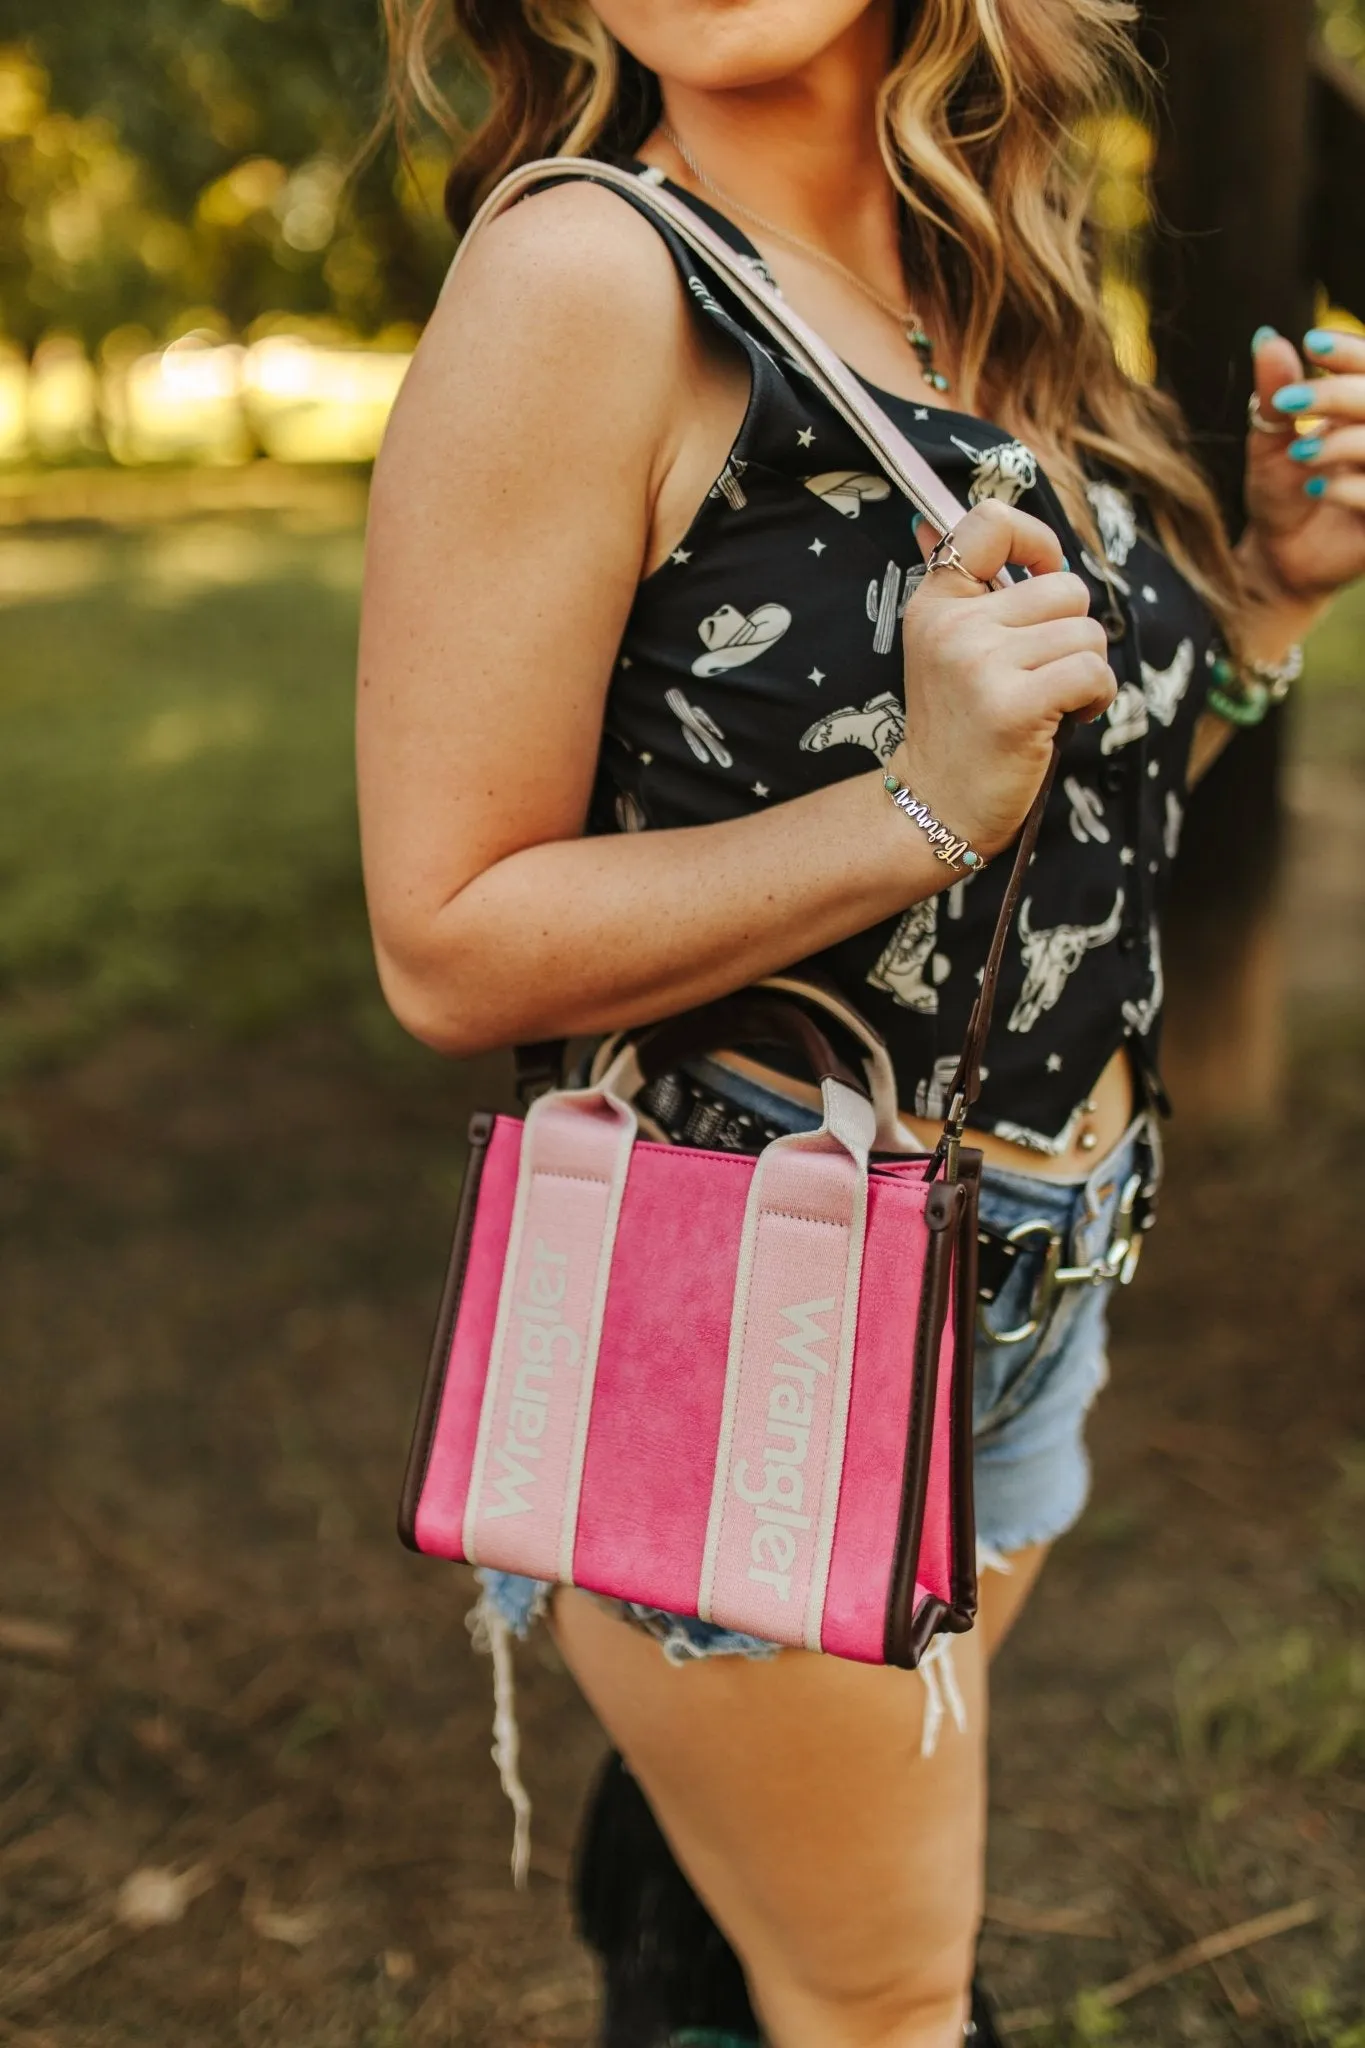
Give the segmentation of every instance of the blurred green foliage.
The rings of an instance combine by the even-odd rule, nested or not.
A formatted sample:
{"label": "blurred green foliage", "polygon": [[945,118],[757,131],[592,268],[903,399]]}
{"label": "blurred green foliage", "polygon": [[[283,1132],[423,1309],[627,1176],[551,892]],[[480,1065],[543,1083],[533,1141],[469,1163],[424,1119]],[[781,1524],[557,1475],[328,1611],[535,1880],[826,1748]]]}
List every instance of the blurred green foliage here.
{"label": "blurred green foliage", "polygon": [[53,325],[79,333],[90,348],[131,323],[160,340],[209,308],[239,332],[265,311],[331,316],[362,332],[425,318],[451,250],[439,198],[448,146],[433,136],[403,168],[390,141],[361,161],[382,104],[384,56],[376,0],[110,0],[49,0],[41,14],[24,0],[0,0],[0,329],[29,347]]}
{"label": "blurred green foliage", "polygon": [[1317,0],[1319,23],[1324,43],[1331,53],[1350,62],[1365,65],[1365,0]]}
{"label": "blurred green foliage", "polygon": [[[451,249],[438,198],[450,146],[436,135],[419,144],[405,173],[390,143],[356,169],[382,103],[384,61],[377,0],[66,0],[0,0],[0,331],[30,348],[51,327],[78,333],[90,349],[130,324],[154,341],[217,319],[239,333],[268,313],[329,317],[362,334],[424,320]],[[1318,0],[1323,38],[1336,55],[1365,62],[1365,0]],[[457,73],[441,80],[462,113],[472,112],[476,88]]]}

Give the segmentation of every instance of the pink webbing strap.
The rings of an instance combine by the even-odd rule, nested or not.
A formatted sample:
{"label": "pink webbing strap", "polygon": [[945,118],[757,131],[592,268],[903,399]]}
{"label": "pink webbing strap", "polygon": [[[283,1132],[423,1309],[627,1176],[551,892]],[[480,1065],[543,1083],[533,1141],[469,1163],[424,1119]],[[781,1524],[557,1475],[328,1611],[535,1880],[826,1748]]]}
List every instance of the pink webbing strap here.
{"label": "pink webbing strap", "polygon": [[598,1090],[546,1096],[533,1105],[525,1121],[514,1211],[484,1392],[463,1532],[464,1555],[475,1564],[495,1550],[500,1567],[570,1583],[584,1455],[610,1267],[636,1125],[634,1111]]}
{"label": "pink webbing strap", "polygon": [[[906,497],[944,535],[966,515],[962,505],[839,357],[754,267],[685,203],[659,183],[660,173],[634,173],[588,159],[564,157],[538,160],[519,167],[499,184],[473,219],[450,270],[452,275],[477,232],[537,185],[552,179],[582,178],[623,191],[667,221],[677,235],[714,270],[862,440]],[[1014,580],[1003,568],[995,582],[1005,588]]]}
{"label": "pink webbing strap", "polygon": [[819,1649],[843,1466],[866,1221],[868,1151],[875,1135],[875,1115],[867,1100],[836,1080],[822,1084],[827,1116],[821,1130],[774,1141],[759,1156],[748,1199],[737,1274],[720,1434],[698,1605],[700,1618],[772,1640]]}

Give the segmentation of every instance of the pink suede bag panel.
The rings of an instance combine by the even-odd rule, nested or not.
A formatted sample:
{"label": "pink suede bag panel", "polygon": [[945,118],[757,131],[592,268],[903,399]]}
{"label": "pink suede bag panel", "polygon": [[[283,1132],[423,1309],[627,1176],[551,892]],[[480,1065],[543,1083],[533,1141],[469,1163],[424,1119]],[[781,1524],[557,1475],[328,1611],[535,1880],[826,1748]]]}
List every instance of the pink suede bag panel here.
{"label": "pink suede bag panel", "polygon": [[733,1298],[744,1214],[755,1160],[637,1141],[622,1210],[597,1372],[597,1393],[588,1434],[574,1571],[575,1584],[608,1595],[622,1595],[625,1575],[649,1589],[649,1603],[674,1612],[695,1613],[719,1436]]}

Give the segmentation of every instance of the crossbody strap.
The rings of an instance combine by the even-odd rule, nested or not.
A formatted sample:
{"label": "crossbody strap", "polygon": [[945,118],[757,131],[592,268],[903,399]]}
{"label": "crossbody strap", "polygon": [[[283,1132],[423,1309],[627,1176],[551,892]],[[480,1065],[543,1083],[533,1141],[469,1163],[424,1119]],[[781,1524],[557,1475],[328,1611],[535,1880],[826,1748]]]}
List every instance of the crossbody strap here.
{"label": "crossbody strap", "polygon": [[[619,190],[660,218],[712,270],[866,445],[880,467],[921,515],[945,535],[966,515],[964,507],[846,365],[788,303],[751,259],[742,256],[652,172],[636,173],[587,159],[565,157],[536,160],[509,174],[488,197],[471,224],[450,271],[452,276],[477,232],[540,184],[577,177]],[[940,1151],[946,1153],[961,1135],[967,1112],[979,1095],[983,1052],[989,1031],[1002,960],[1057,769],[1064,722],[1059,728],[1046,774],[1024,822],[952,1088]],[[517,1049],[518,1080],[534,1083],[545,1073],[544,1046],[538,1046],[532,1063]],[[1013,580],[1006,568],[995,580],[997,587],[1007,588]]]}
{"label": "crossbody strap", "polygon": [[[649,172],[634,173],[588,159],[564,157],[537,160],[520,167],[501,182],[475,216],[452,266],[452,276],[477,232],[539,184],[576,177],[622,191],[664,221],[724,283],[854,431],[912,505],[942,533],[949,533],[966,510],[848,367],[790,305],[756,265],[726,242],[712,227]],[[1004,569],[995,582],[1004,588],[1013,580]]]}

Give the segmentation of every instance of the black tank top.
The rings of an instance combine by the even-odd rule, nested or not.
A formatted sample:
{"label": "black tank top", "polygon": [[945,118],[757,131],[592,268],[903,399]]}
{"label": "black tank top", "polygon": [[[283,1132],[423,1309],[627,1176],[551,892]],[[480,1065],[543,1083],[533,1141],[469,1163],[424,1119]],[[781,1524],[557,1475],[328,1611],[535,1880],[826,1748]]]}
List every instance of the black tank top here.
{"label": "black tank top", "polygon": [[[767,808],[887,760],[904,730],[901,618],[923,571],[908,504],[794,362],[784,360],[716,276],[647,211],[669,247],[698,312],[746,353],[753,382],[747,412],[727,462],[671,557],[638,586],[610,687],[589,829],[600,832],[700,825]],[[1042,1153],[1066,1149],[1085,1099],[1114,1052],[1127,1040],[1139,1073],[1155,1083],[1162,982],[1158,921],[1183,820],[1186,763],[1218,640],[1212,615],[1152,537],[1141,500],[1115,474],[1095,475],[1087,490],[1104,543],[1109,590],[1031,450],[982,420],[874,389],[878,401],[964,504],[992,497],[1023,507],[1055,530],[1071,567],[1090,582],[1095,615],[1109,614],[1118,697],[1105,720],[1070,734],[1003,969],[976,1124]],[[907,1111],[941,1116],[1011,862],[1003,853],[983,872],[800,964],[833,981],[886,1036]],[[735,248],[762,261],[730,221],[682,193]]]}

